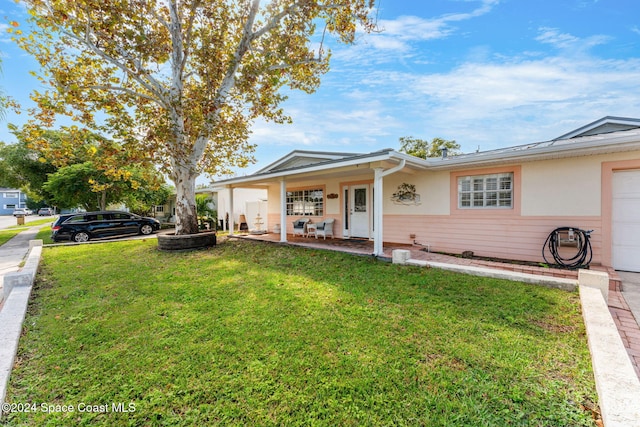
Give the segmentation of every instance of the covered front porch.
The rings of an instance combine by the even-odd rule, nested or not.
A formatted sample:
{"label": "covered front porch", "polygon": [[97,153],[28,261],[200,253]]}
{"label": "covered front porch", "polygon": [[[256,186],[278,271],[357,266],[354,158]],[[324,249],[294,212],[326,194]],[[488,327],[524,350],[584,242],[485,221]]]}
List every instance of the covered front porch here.
{"label": "covered front porch", "polygon": [[[266,238],[284,243],[292,241],[294,233],[293,222],[302,219],[308,219],[312,224],[333,219],[333,236],[338,239],[365,241],[367,246],[352,249],[377,256],[390,256],[390,252],[383,245],[386,209],[384,199],[391,196],[387,179],[390,175],[411,176],[426,168],[424,160],[388,149],[364,155],[344,153],[295,152],[253,175],[221,181],[216,184],[229,190],[232,207],[235,202],[234,190],[250,188],[266,190],[268,194],[266,226],[258,231],[275,233]],[[259,219],[247,218],[249,229]],[[230,234],[235,233],[234,224],[230,224]]]}

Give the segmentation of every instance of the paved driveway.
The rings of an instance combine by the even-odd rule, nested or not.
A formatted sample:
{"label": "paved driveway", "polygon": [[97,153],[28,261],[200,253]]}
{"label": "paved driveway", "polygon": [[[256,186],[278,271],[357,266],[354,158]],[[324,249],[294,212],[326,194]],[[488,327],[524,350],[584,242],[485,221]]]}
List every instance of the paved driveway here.
{"label": "paved driveway", "polygon": [[622,283],[622,293],[639,325],[640,323],[640,273],[618,271],[618,275],[620,276]]}

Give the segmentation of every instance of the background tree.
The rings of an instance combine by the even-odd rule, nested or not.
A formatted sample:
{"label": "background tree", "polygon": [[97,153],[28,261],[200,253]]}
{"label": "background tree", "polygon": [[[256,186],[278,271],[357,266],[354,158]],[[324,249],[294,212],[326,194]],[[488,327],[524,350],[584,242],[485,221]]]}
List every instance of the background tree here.
{"label": "background tree", "polygon": [[47,181],[48,174],[56,172],[57,168],[51,164],[41,160],[41,156],[36,151],[29,148],[26,143],[19,141],[13,144],[8,144],[0,143],[0,186],[18,188],[25,192],[28,196],[29,200],[45,201],[49,199],[49,194],[42,190],[42,185]]}
{"label": "background tree", "polygon": [[[163,168],[176,187],[176,234],[198,233],[195,199],[195,180],[203,171],[213,175],[229,172],[232,167],[247,166],[254,148],[248,141],[251,124],[259,117],[280,123],[291,121],[279,106],[286,97],[279,91],[285,86],[311,93],[318,87],[321,75],[328,71],[329,57],[323,46],[325,34],[335,34],[342,42],[353,43],[358,22],[371,29],[369,14],[376,0],[206,0],[153,0],[130,2],[95,0],[62,1],[54,0],[25,0],[33,15],[34,33],[15,36],[20,46],[36,58],[43,69],[42,82],[52,88],[32,94],[39,107],[31,114],[42,125],[51,126],[57,114],[67,115],[85,128],[109,135],[139,157],[136,161],[153,160]],[[32,140],[38,140],[37,127],[30,127]]]}
{"label": "background tree", "polygon": [[107,203],[113,203],[118,201],[118,197],[114,197],[116,191],[107,191],[106,188],[99,192],[91,191],[92,183],[102,183],[105,179],[104,174],[100,171],[90,162],[84,162],[63,167],[53,174],[44,185],[44,189],[51,194],[53,203],[60,208],[74,208],[80,206],[88,211],[105,210]]}
{"label": "background tree", "polygon": [[153,210],[155,206],[162,205],[166,203],[173,191],[171,187],[164,183],[156,187],[148,185],[142,185],[137,190],[127,192],[122,200],[123,203],[128,207],[131,212],[144,216],[154,216],[154,211]]}
{"label": "background tree", "polygon": [[[68,141],[76,137],[61,131],[47,131],[41,133],[40,144],[34,145],[25,138],[23,132],[11,127],[18,140],[15,144],[7,145],[0,143],[0,184],[23,189],[28,195],[30,200],[34,200],[43,205],[57,206],[61,208],[73,208],[81,205],[87,209],[103,209],[110,203],[125,202],[133,212],[147,212],[151,209],[150,205],[163,204],[167,197],[167,189],[162,187],[165,180],[156,169],[150,166],[137,164],[128,157],[127,153],[117,145],[94,134],[84,134],[83,144],[69,144]],[[115,158],[120,165],[117,169],[111,168],[110,162]],[[50,179],[52,183],[45,185]]]}
{"label": "background tree", "polygon": [[407,137],[400,137],[399,139],[401,146],[400,151],[423,159],[437,157],[442,157],[442,148],[447,148],[448,155],[454,155],[461,154],[460,145],[454,140],[445,140],[441,138],[433,138],[431,142],[409,136]]}
{"label": "background tree", "polygon": [[64,166],[51,175],[43,186],[44,190],[50,194],[52,203],[61,208],[74,208],[80,206],[89,211],[100,210],[105,210],[108,205],[124,202],[136,213],[147,213],[150,209],[150,205],[162,204],[167,198],[170,190],[163,186],[157,174],[153,174],[143,168],[132,166],[129,170],[136,180],[114,180],[90,161]]}

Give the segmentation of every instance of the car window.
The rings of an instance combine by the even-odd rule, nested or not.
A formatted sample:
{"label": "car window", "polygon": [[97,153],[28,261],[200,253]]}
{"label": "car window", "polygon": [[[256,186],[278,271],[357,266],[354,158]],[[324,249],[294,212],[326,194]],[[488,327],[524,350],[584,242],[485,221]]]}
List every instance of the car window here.
{"label": "car window", "polygon": [[71,217],[65,221],[63,222],[68,223],[75,223],[84,222],[85,220],[84,215],[79,215]]}
{"label": "car window", "polygon": [[112,215],[114,219],[125,220],[131,219],[133,217],[129,214],[123,213],[113,213]]}
{"label": "car window", "polygon": [[89,221],[103,221],[108,220],[110,219],[108,215],[104,214],[92,214],[90,215],[86,215],[86,220]]}

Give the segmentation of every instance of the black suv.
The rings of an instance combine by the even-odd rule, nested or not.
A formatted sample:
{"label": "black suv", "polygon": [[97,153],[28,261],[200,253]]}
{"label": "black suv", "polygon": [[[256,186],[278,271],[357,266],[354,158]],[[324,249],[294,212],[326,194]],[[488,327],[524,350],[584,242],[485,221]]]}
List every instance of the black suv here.
{"label": "black suv", "polygon": [[132,234],[139,234],[148,235],[160,229],[160,222],[153,218],[142,217],[131,213],[116,211],[100,211],[98,212],[91,212],[68,214],[61,215],[52,225],[52,240],[55,242],[64,240],[68,240],[78,242],[85,242],[97,238],[102,238],[113,237]]}

